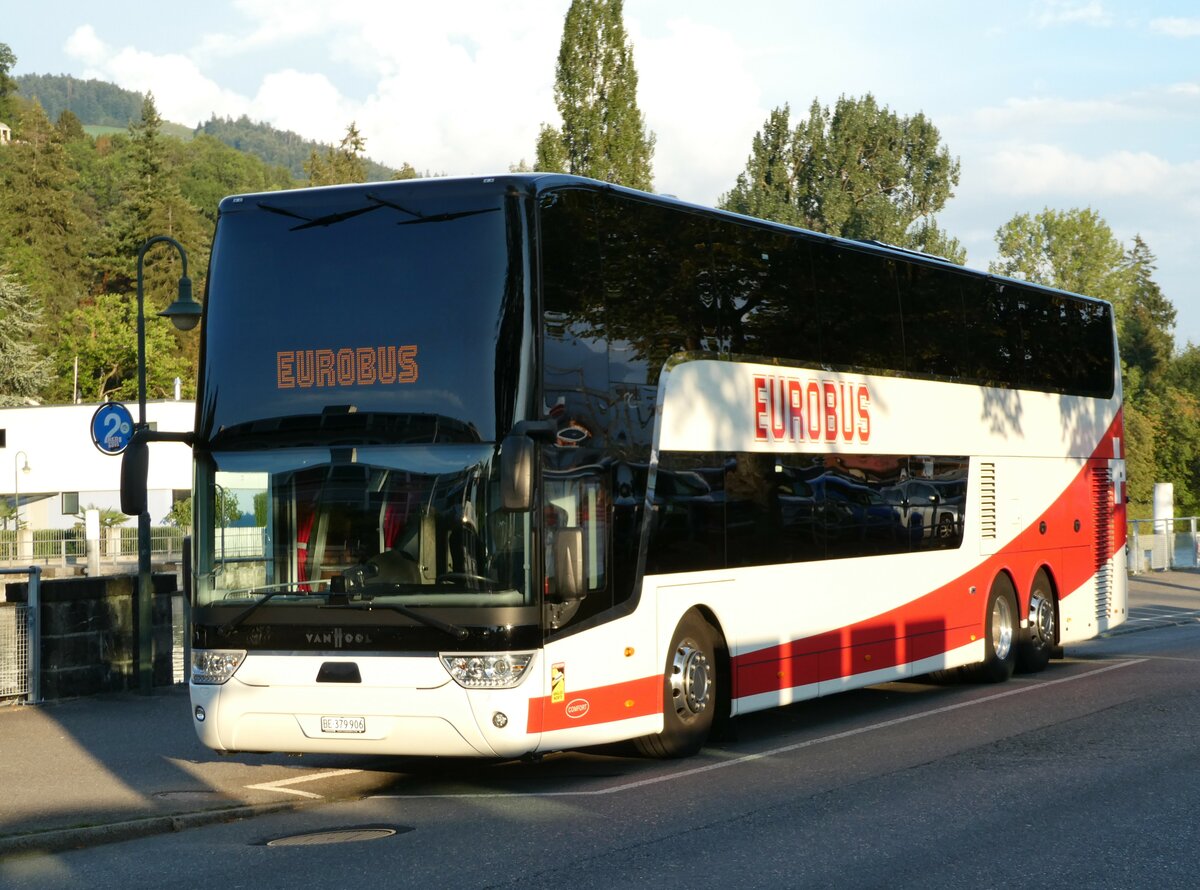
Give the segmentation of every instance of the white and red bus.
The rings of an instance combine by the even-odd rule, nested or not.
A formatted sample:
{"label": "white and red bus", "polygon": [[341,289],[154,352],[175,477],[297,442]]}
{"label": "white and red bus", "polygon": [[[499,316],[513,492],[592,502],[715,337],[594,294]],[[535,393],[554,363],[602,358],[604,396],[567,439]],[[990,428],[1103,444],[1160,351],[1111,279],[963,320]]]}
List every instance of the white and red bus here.
{"label": "white and red bus", "polygon": [[697,752],[715,723],[748,712],[881,682],[953,669],[988,682],[1043,668],[1061,644],[1090,638],[1126,619],[1120,377],[1111,307],[1105,302],[971,271],[923,255],[815,234],[570,176],[516,175],[362,185],[232,197],[222,202],[208,281],[196,426],[191,691],[196,732],[214,750],[511,757],[633,738],[648,755],[677,756]]}

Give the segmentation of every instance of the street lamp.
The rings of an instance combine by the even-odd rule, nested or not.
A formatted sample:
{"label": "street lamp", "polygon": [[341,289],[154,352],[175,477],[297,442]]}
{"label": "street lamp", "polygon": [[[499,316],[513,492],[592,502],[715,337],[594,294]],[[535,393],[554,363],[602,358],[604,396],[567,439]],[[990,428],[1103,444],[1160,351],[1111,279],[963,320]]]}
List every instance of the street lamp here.
{"label": "street lamp", "polygon": [[[146,419],[146,379],[144,289],[144,258],[147,251],[157,243],[168,243],[179,252],[182,262],[182,273],[178,283],[178,297],[160,316],[169,318],[178,330],[192,330],[200,320],[201,306],[192,299],[191,282],[187,275],[187,255],[184,249],[175,239],[162,235],[150,237],[140,248],[137,259],[137,335],[138,357],[138,398],[139,412],[136,430],[145,430],[148,426]],[[136,621],[137,626],[139,690],[148,695],[153,689],[152,609],[153,599],[151,561],[150,516],[147,508],[138,514],[138,575]]]}
{"label": "street lamp", "polygon": [[[15,504],[14,508],[16,531],[17,529],[17,550],[16,555],[19,560],[20,557],[19,549],[20,547],[20,510],[19,487],[20,472],[29,473],[31,468],[30,468],[27,455],[23,450],[17,452],[14,456],[14,490]],[[18,467],[18,464],[23,457],[24,461],[24,467]]]}

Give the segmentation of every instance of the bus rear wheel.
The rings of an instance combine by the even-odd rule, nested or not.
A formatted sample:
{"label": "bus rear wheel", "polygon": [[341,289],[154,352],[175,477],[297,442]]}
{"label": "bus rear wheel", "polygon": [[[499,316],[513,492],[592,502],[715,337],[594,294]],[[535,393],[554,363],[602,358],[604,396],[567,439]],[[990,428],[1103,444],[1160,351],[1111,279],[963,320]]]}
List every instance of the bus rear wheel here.
{"label": "bus rear wheel", "polygon": [[1020,673],[1031,673],[1041,671],[1047,666],[1056,643],[1057,624],[1054,593],[1045,571],[1039,571],[1035,577],[1030,593],[1028,625],[1018,646],[1016,668]]}
{"label": "bus rear wheel", "polygon": [[689,612],[681,621],[675,632],[666,660],[663,682],[663,709],[664,725],[661,733],[636,739],[635,744],[642,755],[659,758],[676,758],[694,755],[702,748],[712,728],[719,701],[718,673],[715,655],[716,631],[695,612]]}
{"label": "bus rear wheel", "polygon": [[985,656],[983,661],[969,671],[970,678],[978,682],[996,683],[1008,680],[1013,674],[1016,662],[1017,636],[1017,604],[1014,587],[1008,576],[1002,574],[993,582],[988,601],[984,639],[985,647]]}

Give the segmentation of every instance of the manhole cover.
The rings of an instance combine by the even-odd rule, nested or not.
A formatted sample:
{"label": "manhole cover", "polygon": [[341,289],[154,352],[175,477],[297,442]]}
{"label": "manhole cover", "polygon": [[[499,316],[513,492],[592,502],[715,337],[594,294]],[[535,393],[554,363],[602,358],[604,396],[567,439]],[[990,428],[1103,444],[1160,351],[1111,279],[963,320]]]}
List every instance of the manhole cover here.
{"label": "manhole cover", "polygon": [[320,831],[277,838],[266,842],[266,846],[299,846],[355,842],[381,839],[414,829],[406,827],[361,827]]}

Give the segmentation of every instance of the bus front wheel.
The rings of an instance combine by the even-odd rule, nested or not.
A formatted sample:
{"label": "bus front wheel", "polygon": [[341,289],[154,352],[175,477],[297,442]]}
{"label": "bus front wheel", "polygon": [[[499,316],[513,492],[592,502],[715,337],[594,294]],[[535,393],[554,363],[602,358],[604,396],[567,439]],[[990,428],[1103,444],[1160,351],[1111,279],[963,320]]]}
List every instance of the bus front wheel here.
{"label": "bus front wheel", "polygon": [[659,758],[674,758],[694,755],[702,748],[712,728],[719,700],[717,663],[715,657],[716,631],[695,612],[689,612],[677,627],[666,659],[663,683],[663,708],[664,726],[661,733],[634,740],[642,755]]}
{"label": "bus front wheel", "polygon": [[988,601],[984,639],[985,647],[985,659],[971,670],[971,678],[979,682],[997,683],[1008,680],[1013,674],[1016,660],[1017,628],[1017,604],[1014,587],[1008,576],[1002,574],[993,582]]}

